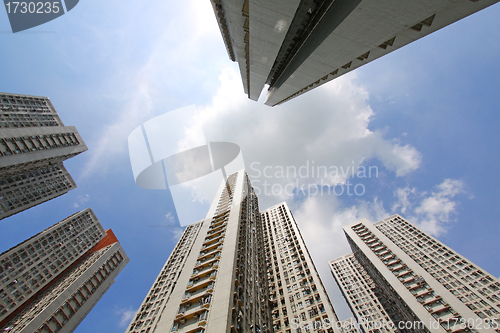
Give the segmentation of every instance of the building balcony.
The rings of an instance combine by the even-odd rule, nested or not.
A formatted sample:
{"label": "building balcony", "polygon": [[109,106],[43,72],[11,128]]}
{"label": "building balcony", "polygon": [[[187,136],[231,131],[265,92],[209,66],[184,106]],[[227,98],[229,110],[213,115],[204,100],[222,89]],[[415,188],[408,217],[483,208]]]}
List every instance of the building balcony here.
{"label": "building balcony", "polygon": [[213,257],[206,257],[205,260],[198,260],[195,265],[194,269],[199,270],[201,270],[200,271],[208,266],[208,267],[212,267],[214,265],[218,265],[218,261],[220,258],[220,256],[215,256]]}
{"label": "building balcony", "polygon": [[[413,273],[409,270],[405,270],[401,272],[396,273],[398,274],[395,276],[399,278],[397,279],[401,278],[400,280],[404,278],[404,277],[410,273]],[[397,270],[395,268],[395,270],[393,272]]]}
{"label": "building balcony", "polygon": [[218,229],[214,231],[208,232],[206,237],[205,240],[207,241],[217,237],[226,230],[225,225],[223,227]]}
{"label": "building balcony", "polygon": [[381,251],[382,252],[376,253],[378,251],[374,251],[379,257],[383,257],[388,254],[392,252],[388,249],[386,248]]}
{"label": "building balcony", "polygon": [[223,233],[221,234],[220,234],[216,237],[214,237],[210,239],[205,240],[205,242],[203,242],[202,249],[209,247],[214,244],[220,242],[224,242],[224,238],[225,234]]}
{"label": "building balcony", "polygon": [[191,303],[186,303],[180,306],[179,310],[176,316],[176,320],[179,319],[183,318],[186,320],[188,320],[194,317],[195,318],[200,318],[200,317],[203,313],[207,311],[202,302],[196,301]]}
{"label": "building balcony", "polygon": [[214,283],[212,279],[211,280],[209,275],[205,275],[204,277],[199,279],[195,278],[196,279],[191,279],[186,289],[186,291],[193,292],[198,289],[202,288],[208,292],[212,291],[214,286]]}
{"label": "building balcony", "polygon": [[211,260],[219,259],[220,257],[220,252],[209,252],[211,253],[207,253],[201,254],[198,258],[197,265],[201,264],[204,262]]}
{"label": "building balcony", "polygon": [[223,245],[221,244],[220,243],[217,247],[218,242],[216,245],[201,251],[200,252],[200,256],[199,254],[198,260],[201,260],[206,257],[218,251],[222,250]]}
{"label": "building balcony", "polygon": [[441,297],[437,295],[435,296],[433,291],[431,290],[429,290],[425,289],[427,290],[423,290],[420,292],[413,295],[417,298],[417,301],[420,297],[422,300],[426,300],[426,299],[430,300],[429,296],[430,297],[440,298]]}
{"label": "building balcony", "polygon": [[186,292],[181,302],[181,305],[186,305],[184,304],[189,303],[193,304],[195,302],[200,302],[204,308],[208,304],[210,304],[212,294],[202,289],[200,289],[193,293],[189,292]]}
{"label": "building balcony", "polygon": [[192,274],[191,279],[201,279],[207,276],[212,277],[216,271],[218,267],[218,263],[217,265],[208,266],[206,267],[201,270],[197,270],[195,269]]}
{"label": "building balcony", "polygon": [[202,246],[201,249],[203,251],[209,252],[216,248],[218,245],[222,245],[223,241],[223,238],[218,238],[218,240],[217,242],[213,242]]}
{"label": "building balcony", "polygon": [[425,308],[430,312],[433,314],[438,314],[448,309],[449,309],[449,305],[445,303],[446,304],[444,304],[439,301],[438,302],[440,303],[433,303],[425,305]]}
{"label": "building balcony", "polygon": [[205,311],[200,313],[194,314],[188,317],[183,317],[179,319],[174,322],[174,326],[171,332],[180,332],[187,333],[204,332],[199,330],[206,325],[207,312],[209,311]]}
{"label": "building balcony", "polygon": [[415,277],[413,276],[407,276],[403,279],[399,281],[401,281],[401,283],[406,284],[412,284],[413,281],[414,283]]}
{"label": "building balcony", "polygon": [[436,301],[441,300],[441,296],[437,295],[435,297],[433,293],[429,293],[420,298],[416,299],[421,302],[424,306],[429,305],[436,302]]}
{"label": "building balcony", "polygon": [[209,228],[210,231],[216,230],[218,228],[224,225],[227,221],[226,217],[222,218],[212,221],[212,223]]}
{"label": "building balcony", "polygon": [[226,229],[227,223],[221,223],[223,224],[219,224],[210,227],[208,233],[207,231],[207,235],[212,235],[216,233],[220,232]]}

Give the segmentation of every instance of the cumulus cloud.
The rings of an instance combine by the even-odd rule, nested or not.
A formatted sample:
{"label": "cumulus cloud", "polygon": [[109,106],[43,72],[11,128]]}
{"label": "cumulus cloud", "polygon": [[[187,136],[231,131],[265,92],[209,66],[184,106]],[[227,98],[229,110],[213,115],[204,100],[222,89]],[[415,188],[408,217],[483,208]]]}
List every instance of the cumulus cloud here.
{"label": "cumulus cloud", "polygon": [[[389,170],[397,176],[403,176],[417,169],[421,162],[421,154],[411,145],[402,145],[395,141],[384,137],[383,133],[370,130],[368,126],[374,113],[368,102],[368,93],[357,81],[354,73],[342,77],[286,104],[273,108],[248,100],[242,89],[240,75],[232,68],[227,68],[220,76],[221,86],[209,105],[199,107],[199,114],[191,129],[186,131],[185,145],[198,141],[200,135],[205,135],[207,141],[225,141],[237,143],[242,149],[247,171],[257,188],[266,180],[283,188],[289,183],[297,181],[299,185],[313,183],[331,185],[342,184],[358,172],[359,168],[368,164],[376,158]],[[291,197],[283,192],[272,197],[260,197],[270,205]],[[307,176],[279,173],[280,170],[297,170],[308,165],[310,169]],[[313,167],[325,167],[328,172],[320,175],[311,171]]]}
{"label": "cumulus cloud", "polygon": [[334,196],[316,196],[308,198],[303,201],[292,203],[290,207],[299,226],[299,228],[317,269],[328,292],[333,305],[339,317],[347,317],[351,315],[331,275],[330,269],[327,262],[351,252],[342,228],[346,225],[353,223],[363,218],[374,221],[387,217],[388,213],[384,210],[383,203],[376,198],[370,201],[361,201],[356,205],[352,205],[346,206],[340,197]]}
{"label": "cumulus cloud", "polygon": [[376,198],[371,201],[360,201],[358,205],[345,206],[339,197],[335,196],[316,196],[308,198],[302,202],[295,203],[295,207],[291,207],[295,218],[300,227],[301,233],[307,244],[314,244],[313,249],[310,249],[318,260],[317,262],[325,262],[335,258],[346,254],[350,251],[342,229],[345,225],[356,222],[358,219],[366,218],[372,221],[387,217],[387,214],[383,207],[383,203]]}
{"label": "cumulus cloud", "polygon": [[415,188],[408,187],[397,189],[394,194],[397,200],[392,207],[392,212],[401,212],[407,218],[425,231],[437,237],[447,231],[448,223],[455,221],[458,210],[459,203],[454,199],[457,195],[465,193],[465,184],[462,180],[446,179],[440,184],[430,193],[424,192],[420,192]]}
{"label": "cumulus cloud", "polygon": [[167,225],[170,225],[175,224],[176,221],[174,215],[170,212],[165,215],[165,216],[167,220]]}
{"label": "cumulus cloud", "polygon": [[81,204],[82,205],[90,201],[90,195],[88,194],[84,194],[86,195],[79,195],[77,198],[77,202],[73,203],[73,205],[75,208],[79,208]]}
{"label": "cumulus cloud", "polygon": [[[369,94],[357,81],[355,73],[351,73],[280,106],[273,108],[249,100],[243,92],[241,78],[236,66],[228,61],[210,4],[201,0],[191,0],[182,6],[176,7],[176,16],[171,24],[185,27],[182,36],[158,33],[148,45],[154,45],[137,67],[107,83],[115,87],[113,91],[124,92],[111,97],[118,102],[120,110],[113,110],[117,115],[110,123],[98,126],[94,137],[86,140],[90,148],[83,176],[88,177],[97,173],[104,174],[113,161],[127,156],[127,138],[131,131],[145,121],[157,115],[185,105],[196,103],[199,109],[199,114],[186,131],[186,136],[180,145],[190,146],[190,142],[197,142],[204,134],[208,141],[225,141],[237,143],[241,147],[248,171],[253,180],[265,181],[249,168],[252,164],[261,171],[265,166],[280,167],[299,167],[308,163],[319,166],[356,169],[375,160],[381,161],[384,167],[399,177],[406,175],[417,169],[421,162],[421,155],[413,146],[401,144],[385,136],[382,132],[369,129],[370,120],[374,113],[368,102]],[[345,183],[351,176],[340,172],[326,177],[311,176],[306,179],[299,179],[299,184],[324,182],[330,185]],[[296,179],[273,177],[272,182],[284,186]],[[202,98],[192,92],[196,89],[205,89],[211,93]],[[275,197],[262,198],[270,204],[276,203]],[[288,199],[289,195],[282,193],[276,200]],[[172,70],[172,62],[183,71]],[[125,35],[135,36],[135,31],[126,31]],[[202,46],[207,46],[211,52],[203,52]],[[185,26],[186,18],[193,24]]]}
{"label": "cumulus cloud", "polygon": [[411,195],[415,195],[416,194],[416,190],[415,188],[411,188],[411,190],[408,186],[404,188],[399,188],[394,191],[394,195],[397,199],[395,203],[394,203],[392,207],[392,211],[397,211],[399,208],[399,211],[403,214],[405,214],[408,208],[411,208],[411,203],[409,199],[410,194]]}
{"label": "cumulus cloud", "polygon": [[356,205],[346,205],[342,198],[334,195],[309,197],[304,200],[292,202],[291,208],[300,227],[301,232],[307,243],[316,245],[311,251],[323,261],[327,261],[346,254],[350,252],[342,228],[361,219],[365,218],[374,223],[386,218],[395,213],[399,213],[425,231],[437,236],[446,231],[446,223],[452,222],[457,213],[459,204],[455,197],[465,193],[465,184],[462,180],[445,179],[442,183],[436,186],[432,192],[420,191],[415,188],[406,187],[397,189],[394,194],[395,202],[390,205],[391,211],[386,210],[383,202],[376,197],[368,200],[357,200]]}
{"label": "cumulus cloud", "polygon": [[453,222],[458,210],[458,203],[452,199],[457,195],[465,192],[463,181],[458,180],[446,179],[444,182],[437,186],[437,190],[432,192],[430,196],[422,200],[419,206],[415,209],[415,213],[418,220],[418,225],[424,230],[436,236],[446,231],[447,228],[446,223]]}
{"label": "cumulus cloud", "polygon": [[[391,210],[386,210],[383,202],[376,197],[370,199],[358,200],[352,205],[347,205],[343,198],[334,195],[326,196],[315,196],[291,202],[290,207],[299,226],[302,235],[314,260],[317,268],[330,295],[338,294],[337,287],[330,277],[330,271],[327,262],[351,252],[342,228],[347,225],[364,218],[374,223],[386,218],[396,213],[400,213],[405,218],[432,235],[437,236],[447,231],[447,224],[453,221],[457,214],[459,204],[456,197],[465,193],[465,183],[460,180],[446,179],[429,192],[409,187],[399,188],[394,191],[394,202],[388,204]],[[333,306],[346,316],[349,312],[342,299],[338,300],[332,297]]]}
{"label": "cumulus cloud", "polygon": [[115,312],[120,317],[119,322],[119,327],[124,327],[128,326],[135,315],[137,311],[138,310],[133,310],[132,307],[130,307],[126,309],[121,309]]}

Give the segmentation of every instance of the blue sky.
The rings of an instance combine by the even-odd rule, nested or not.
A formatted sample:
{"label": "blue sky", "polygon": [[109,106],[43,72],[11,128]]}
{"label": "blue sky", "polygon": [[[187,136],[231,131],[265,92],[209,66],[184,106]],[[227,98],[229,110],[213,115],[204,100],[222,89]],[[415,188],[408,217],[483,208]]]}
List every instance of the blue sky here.
{"label": "blue sky", "polygon": [[[61,197],[0,222],[0,243],[3,251],[77,211],[90,206],[106,229],[112,228],[131,260],[111,288],[75,332],[123,332],[170,253],[182,229],[176,226],[175,212],[169,191],[141,189],[135,185],[127,150],[127,137],[132,130],[144,122],[166,112],[194,103],[200,113],[185,136],[187,141],[196,139],[198,127],[207,128],[206,140],[235,142],[241,147],[249,174],[262,192],[264,180],[278,188],[299,180],[299,187],[325,182],[330,185],[360,184],[358,189],[365,188],[363,195],[289,195],[282,193],[259,195],[261,210],[287,199],[341,320],[350,316],[331,278],[326,261],[348,253],[349,249],[341,227],[365,217],[373,221],[398,213],[437,236],[444,243],[496,276],[500,276],[498,207],[500,182],[497,173],[500,162],[499,145],[500,109],[500,58],[500,6],[495,5],[409,45],[279,107],[271,108],[245,99],[236,65],[228,59],[209,1],[204,0],[129,2],[107,1],[82,1],[69,13],[53,21],[25,32],[11,34],[6,12],[0,11],[1,70],[0,91],[49,96],[65,125],[76,126],[90,150],[65,163],[79,187]],[[377,167],[379,175],[368,178],[341,176],[292,178],[256,176],[265,167],[300,167],[314,162],[316,166],[337,167]]]}

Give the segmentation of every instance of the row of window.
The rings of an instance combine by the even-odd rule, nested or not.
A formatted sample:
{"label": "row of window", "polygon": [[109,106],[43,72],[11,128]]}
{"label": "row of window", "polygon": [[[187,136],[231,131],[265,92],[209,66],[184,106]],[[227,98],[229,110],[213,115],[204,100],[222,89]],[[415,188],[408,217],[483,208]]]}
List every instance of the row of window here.
{"label": "row of window", "polygon": [[395,217],[377,225],[380,230],[445,287],[470,308],[481,318],[498,316],[500,309],[500,283],[483,271],[478,269],[464,258],[456,254],[447,247],[427,235],[400,217]]}
{"label": "row of window", "polygon": [[6,156],[15,154],[19,154],[52,149],[74,146],[78,146],[80,143],[77,137],[76,133],[60,133],[58,134],[37,135],[18,137],[4,138],[0,139],[0,156]]}
{"label": "row of window", "polygon": [[[61,306],[49,316],[39,328],[34,332],[51,332],[50,329],[54,332],[60,330],[85,302],[118,266],[122,262],[124,257],[119,251],[111,253],[105,263],[96,268],[89,278],[72,295],[62,302],[58,301]],[[81,276],[86,272],[102,257],[108,254],[111,244],[105,248],[93,253],[78,265],[72,269],[61,278],[51,287],[42,294],[37,297],[34,301],[7,324],[11,329],[8,333],[22,332],[24,328],[34,320],[40,319],[39,315],[50,306]]]}
{"label": "row of window", "polygon": [[[328,319],[321,297],[298,239],[299,234],[295,229],[294,222],[283,204],[261,213],[261,218],[263,222],[266,253],[266,259],[268,270],[268,278],[271,295],[270,299],[273,305],[272,314],[274,319],[273,324],[274,332],[291,332],[292,321],[297,323],[307,321],[322,323],[324,318]],[[302,331],[308,332],[314,328],[309,325],[303,325]],[[326,332],[319,325],[314,332]]]}
{"label": "row of window", "polygon": [[0,319],[22,304],[29,295],[43,287],[53,276],[58,274],[99,241],[105,234],[104,230],[92,217],[88,209],[74,215],[60,222],[39,234],[0,255]]}
{"label": "row of window", "polygon": [[373,281],[356,259],[352,253],[331,263],[332,270],[337,283],[350,304],[351,309],[357,313],[357,320],[364,327],[364,331],[372,333],[377,330],[380,332],[397,332],[397,330],[386,327],[371,328],[364,324],[366,322],[381,322],[381,320],[389,322],[389,316],[383,308],[372,290]]}

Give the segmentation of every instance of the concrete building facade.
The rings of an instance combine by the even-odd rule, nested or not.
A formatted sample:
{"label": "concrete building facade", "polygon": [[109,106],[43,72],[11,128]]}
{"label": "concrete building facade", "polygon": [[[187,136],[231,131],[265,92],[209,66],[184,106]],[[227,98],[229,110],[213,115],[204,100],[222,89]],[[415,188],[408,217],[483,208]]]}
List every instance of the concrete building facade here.
{"label": "concrete building facade", "polygon": [[267,270],[273,325],[273,331],[286,333],[297,332],[340,332],[337,318],[324,287],[292,214],[286,203],[281,203],[260,213],[264,229],[264,234]]}
{"label": "concrete building facade", "polygon": [[245,172],[241,171],[231,175],[220,187],[217,195],[205,219],[186,228],[179,242],[156,280],[126,332],[134,333],[173,332],[193,333],[210,332],[270,332],[270,307],[267,292],[267,277],[265,270],[264,245],[257,198]]}
{"label": "concrete building facade", "polygon": [[66,193],[77,186],[63,165],[63,161],[87,150],[86,145],[74,126],[65,126],[48,98],[28,95],[0,93],[0,168],[0,219],[10,216]]}
{"label": "concrete building facade", "polygon": [[278,105],[309,91],[350,71],[493,4],[499,0],[476,1],[472,0],[459,0],[455,1],[441,0],[407,1],[390,0],[382,2],[378,0],[282,0],[276,1],[252,0],[211,0],[226,48],[232,61],[238,62],[245,92],[251,100],[257,100],[267,83],[269,90],[265,104],[272,106]]}
{"label": "concrete building facade", "polygon": [[105,231],[90,208],[73,215],[12,248],[0,255],[0,327],[3,331],[11,333],[18,332],[27,333],[72,332],[114,282],[115,278],[129,260],[116,238],[111,230]]}
{"label": "concrete building facade", "polygon": [[126,333],[180,332],[184,333],[219,332],[284,332],[312,332],[323,333],[340,332],[335,325],[337,318],[291,213],[285,203],[270,208],[260,213],[257,198],[246,173],[242,170],[228,177],[227,183],[222,184],[206,218],[187,227],[129,326]]}
{"label": "concrete building facade", "polygon": [[381,305],[373,289],[374,283],[372,279],[357,260],[353,253],[346,255],[329,262],[332,273],[352,313],[355,314],[356,319],[351,321],[352,325],[347,325],[344,320],[342,327],[348,332],[348,327],[361,326],[364,333],[390,332],[397,333],[398,331],[394,326],[392,321],[389,315]]}
{"label": "concrete building facade", "polygon": [[[360,265],[354,271],[367,273],[374,284],[364,286],[365,292],[375,296],[394,324],[400,331],[413,332],[500,332],[500,284],[499,280],[431,236],[416,227],[397,214],[374,224],[365,219],[345,227],[344,230],[356,260]],[[346,299],[353,298],[343,288],[338,269],[333,269],[333,273]],[[330,263],[342,262],[342,257]]]}

